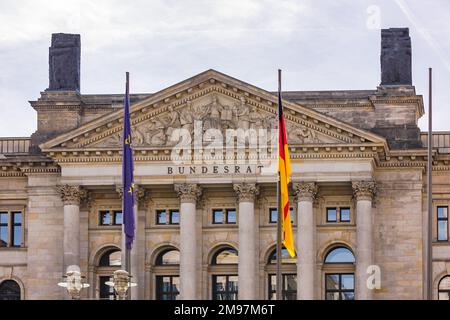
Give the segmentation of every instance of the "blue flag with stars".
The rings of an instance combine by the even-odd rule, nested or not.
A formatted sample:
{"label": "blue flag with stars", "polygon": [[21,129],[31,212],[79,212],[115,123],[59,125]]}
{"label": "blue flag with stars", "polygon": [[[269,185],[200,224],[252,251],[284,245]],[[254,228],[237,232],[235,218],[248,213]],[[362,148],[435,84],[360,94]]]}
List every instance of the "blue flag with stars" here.
{"label": "blue flag with stars", "polygon": [[134,188],[133,165],[133,152],[131,144],[131,130],[129,108],[129,96],[128,73],[127,74],[127,79],[124,105],[123,138],[122,171],[123,187],[123,202],[122,206],[123,210],[123,218],[126,247],[127,249],[131,250],[135,234],[134,204]]}

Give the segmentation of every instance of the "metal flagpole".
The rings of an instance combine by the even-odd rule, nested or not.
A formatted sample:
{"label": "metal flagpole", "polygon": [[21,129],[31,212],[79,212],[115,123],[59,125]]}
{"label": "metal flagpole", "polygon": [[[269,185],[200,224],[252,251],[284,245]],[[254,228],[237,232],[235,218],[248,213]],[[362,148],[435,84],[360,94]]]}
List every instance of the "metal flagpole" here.
{"label": "metal flagpole", "polygon": [[427,190],[428,212],[428,226],[427,249],[427,299],[432,300],[432,258],[432,220],[433,215],[432,200],[432,151],[433,147],[432,126],[432,68],[429,68],[429,97],[428,120],[428,143],[427,174]]}
{"label": "metal flagpole", "polygon": [[[125,269],[128,273],[130,276],[131,268],[131,253],[126,244],[125,242]],[[127,91],[126,99],[128,99],[128,106],[129,104],[129,72],[126,72],[126,93]],[[127,190],[123,190],[124,193],[128,191]],[[122,211],[124,212],[124,207]],[[124,200],[124,195],[123,198]]]}
{"label": "metal flagpole", "polygon": [[[280,183],[280,173],[278,167],[277,184],[277,233],[276,256],[276,300],[282,300],[282,286],[281,265],[281,261],[282,253],[281,255],[282,247],[282,216],[281,203],[280,190],[281,192]],[[279,104],[281,100],[281,71],[279,68],[278,73],[278,86]],[[280,133],[280,115],[278,110],[278,137]],[[277,157],[279,163],[279,150],[280,146],[278,141],[278,150],[277,148],[278,153]]]}

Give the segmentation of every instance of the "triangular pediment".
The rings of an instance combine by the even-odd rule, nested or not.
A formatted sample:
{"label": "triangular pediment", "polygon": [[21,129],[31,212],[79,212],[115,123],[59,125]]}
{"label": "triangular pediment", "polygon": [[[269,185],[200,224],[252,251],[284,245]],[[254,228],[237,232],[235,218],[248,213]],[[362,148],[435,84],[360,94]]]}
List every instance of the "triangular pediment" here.
{"label": "triangular pediment", "polygon": [[[163,149],[173,146],[176,142],[170,141],[170,136],[174,129],[181,128],[192,130],[194,121],[202,121],[204,130],[211,128],[222,130],[231,129],[272,129],[276,127],[277,103],[277,96],[271,93],[213,70],[209,70],[198,75],[160,91],[146,99],[134,104],[130,107],[134,149],[139,150]],[[334,145],[350,146],[364,145],[387,146],[385,139],[377,135],[357,128],[292,102],[283,101],[289,145],[295,147]],[[77,152],[85,150],[120,150],[123,119],[123,110],[118,110],[84,125],[70,132],[57,137],[40,145],[43,152]]]}

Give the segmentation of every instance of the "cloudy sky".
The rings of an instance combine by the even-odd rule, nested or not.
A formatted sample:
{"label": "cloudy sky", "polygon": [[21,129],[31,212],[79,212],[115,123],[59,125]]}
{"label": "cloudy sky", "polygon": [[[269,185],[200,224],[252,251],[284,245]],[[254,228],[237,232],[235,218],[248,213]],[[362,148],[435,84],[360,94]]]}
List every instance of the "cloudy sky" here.
{"label": "cloudy sky", "polygon": [[[107,0],[19,0],[0,0],[0,136],[28,136],[36,130],[36,114],[27,101],[35,100],[48,85],[48,50],[52,32],[81,33],[82,46],[81,93],[123,93],[124,71],[131,72],[131,89],[133,93],[154,92],[211,68],[268,90],[276,90],[276,69],[283,68],[283,90],[375,89],[380,81],[379,53],[380,49],[380,27],[410,27],[413,51],[413,82],[418,93],[427,101],[427,79],[428,67],[433,67],[434,79],[434,130],[450,130],[450,89],[450,2],[446,0],[368,0],[285,0],[137,0],[131,1]],[[422,130],[426,130],[426,116],[419,121]]]}

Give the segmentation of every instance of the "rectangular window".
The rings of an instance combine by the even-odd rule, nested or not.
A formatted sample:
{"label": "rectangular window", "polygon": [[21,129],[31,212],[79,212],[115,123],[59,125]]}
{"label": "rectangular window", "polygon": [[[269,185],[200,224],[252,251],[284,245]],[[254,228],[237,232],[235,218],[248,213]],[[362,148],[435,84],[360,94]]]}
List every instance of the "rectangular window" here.
{"label": "rectangular window", "polygon": [[179,293],[179,285],[180,283],[179,276],[156,276],[156,299],[159,300],[177,300]]}
{"label": "rectangular window", "polygon": [[180,213],[178,209],[162,209],[156,211],[156,224],[159,225],[178,225],[180,222]]}
{"label": "rectangular window", "polygon": [[0,247],[7,247],[9,242],[9,238],[8,234],[9,234],[8,230],[9,226],[8,221],[8,216],[9,216],[8,212],[0,212]]}
{"label": "rectangular window", "polygon": [[212,290],[213,294],[213,300],[237,300],[238,296],[238,275],[213,275],[213,286]]}
{"label": "rectangular window", "polygon": [[99,222],[100,220],[100,225],[110,225],[111,223],[111,215],[109,211],[103,210],[99,213],[100,217]]}
{"label": "rectangular window", "polygon": [[106,282],[110,281],[110,276],[100,276],[99,279],[100,299],[107,300],[115,300],[114,289],[113,287],[106,284]]}
{"label": "rectangular window", "polygon": [[437,208],[437,240],[440,241],[448,241],[448,207],[446,206],[441,206]]}
{"label": "rectangular window", "polygon": [[117,211],[113,211],[114,219],[114,223],[112,224],[116,225],[120,225],[123,224],[123,215],[122,211],[115,210]]}
{"label": "rectangular window", "polygon": [[12,223],[13,221],[12,228],[12,237],[11,242],[12,240],[12,246],[17,247],[21,247],[22,245],[22,213],[20,212],[12,212]]}
{"label": "rectangular window", "polygon": [[354,300],[354,276],[353,272],[348,274],[325,274],[325,291],[326,295],[325,300]]}
{"label": "rectangular window", "polygon": [[166,210],[157,210],[156,215],[156,224],[160,225],[164,225],[167,224]]}
{"label": "rectangular window", "polygon": [[180,215],[179,210],[170,210],[170,224],[179,224],[180,222]]}
{"label": "rectangular window", "polygon": [[326,208],[327,212],[326,221],[329,222],[337,222],[337,209],[335,208]]}
{"label": "rectangular window", "polygon": [[[269,223],[277,223],[278,216],[277,212],[277,208],[269,208]],[[292,207],[290,207],[290,211],[291,221],[292,225],[294,222],[294,211]]]}
{"label": "rectangular window", "polygon": [[350,208],[340,208],[340,221],[343,222],[350,222]]}
{"label": "rectangular window", "polygon": [[224,222],[224,217],[223,210],[221,209],[213,209],[213,224],[223,224]]}
{"label": "rectangular window", "polygon": [[[282,300],[297,300],[297,274],[282,274]],[[269,300],[276,300],[276,274],[269,274]]]}

